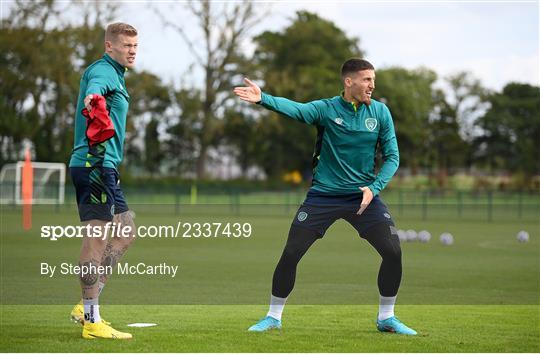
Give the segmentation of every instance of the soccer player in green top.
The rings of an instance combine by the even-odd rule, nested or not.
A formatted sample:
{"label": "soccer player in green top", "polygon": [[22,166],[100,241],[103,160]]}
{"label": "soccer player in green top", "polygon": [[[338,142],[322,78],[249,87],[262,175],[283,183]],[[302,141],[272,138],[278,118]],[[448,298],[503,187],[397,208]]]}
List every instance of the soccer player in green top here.
{"label": "soccer player in green top", "polygon": [[[399,165],[399,153],[391,114],[386,105],[371,98],[375,85],[375,69],[367,60],[352,58],[343,63],[341,74],[344,90],[340,96],[305,103],[300,103],[263,93],[259,87],[248,79],[244,80],[247,86],[234,88],[234,93],[242,100],[260,105],[295,120],[318,127],[318,135],[313,158],[314,170],[312,186],[293,220],[284,250],[274,272],[270,307],[266,317],[250,327],[249,331],[261,332],[281,327],[281,317],[285,303],[294,286],[297,265],[302,257],[316,240],[323,237],[327,229],[338,219],[346,220],[375,248],[382,258],[378,276],[378,285],[380,297],[379,310],[376,324],[379,331],[410,335],[417,335],[416,331],[406,326],[394,316],[394,306],[402,275],[401,251],[396,229],[386,206],[378,196],[394,175]],[[375,161],[377,144],[381,149],[384,162],[379,172],[375,174]]]}
{"label": "soccer player in green top", "polygon": [[[87,274],[81,274],[80,281],[82,292],[82,301],[72,309],[71,318],[83,324],[82,338],[91,339],[96,338],[127,339],[132,338],[131,334],[118,331],[111,327],[109,323],[100,317],[98,298],[110,274],[99,270],[98,266],[108,266],[112,270],[135,239],[135,226],[123,193],[120,187],[118,168],[123,158],[123,148],[129,99],[129,95],[125,86],[124,75],[126,71],[134,66],[138,43],[137,30],[129,24],[115,23],[107,27],[105,35],[105,55],[86,69],[81,79],[75,119],[75,132],[74,147],[69,165],[71,175],[76,191],[79,216],[82,223],[91,227],[90,234],[83,238],[79,261],[81,266],[88,270]],[[83,114],[84,107],[90,112],[98,109],[96,102],[106,103],[106,109],[110,118],[114,127],[114,135],[105,141],[93,142],[86,118]],[[130,235],[126,237],[112,237],[110,223],[123,229],[120,233],[114,230],[114,235]],[[108,231],[108,237],[95,237],[103,234]],[[101,134],[98,127],[97,134]]]}

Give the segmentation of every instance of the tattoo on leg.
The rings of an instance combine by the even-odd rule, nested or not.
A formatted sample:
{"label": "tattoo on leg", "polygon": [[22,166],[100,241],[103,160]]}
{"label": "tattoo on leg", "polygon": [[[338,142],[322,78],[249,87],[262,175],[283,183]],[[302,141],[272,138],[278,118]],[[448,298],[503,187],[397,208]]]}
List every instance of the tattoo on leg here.
{"label": "tattoo on leg", "polygon": [[[130,211],[128,211],[123,213],[115,215],[116,223],[121,225],[122,228],[128,226],[131,228],[131,236],[127,238],[121,236],[117,237],[113,237],[109,239],[100,262],[102,266],[110,266],[113,270],[125,253],[135,238],[135,227],[132,216]],[[110,275],[105,273],[100,276],[100,282],[105,283]]]}
{"label": "tattoo on leg", "polygon": [[108,256],[110,253],[112,247],[111,240],[108,240],[108,242],[106,246],[106,248],[102,256],[101,263],[102,266],[107,266],[111,265],[112,261],[110,257]]}
{"label": "tattoo on leg", "polygon": [[130,211],[126,211],[126,212],[119,214],[118,217],[122,227],[130,227],[131,232],[132,236],[133,237],[135,233],[135,225],[133,219],[132,212]]}
{"label": "tattoo on leg", "polygon": [[124,249],[118,250],[114,250],[111,245],[111,247],[107,249],[106,249],[101,262],[102,266],[109,266],[114,268],[118,262],[121,258],[125,250]]}
{"label": "tattoo on leg", "polygon": [[97,270],[97,266],[98,268],[99,264],[96,260],[92,259],[92,260],[80,264],[81,268],[87,270],[85,274],[81,274],[80,279],[80,280],[83,285],[83,289],[87,287],[87,288],[91,289],[96,283],[98,280],[99,276]]}
{"label": "tattoo on leg", "polygon": [[[114,272],[114,268],[118,263],[127,249],[127,246],[123,246],[119,249],[115,249],[115,247],[118,243],[111,239],[108,243],[106,247],[105,251],[102,257],[101,265],[105,267],[110,266]],[[104,283],[106,282],[108,278],[111,274],[105,272],[100,275],[100,281]]]}

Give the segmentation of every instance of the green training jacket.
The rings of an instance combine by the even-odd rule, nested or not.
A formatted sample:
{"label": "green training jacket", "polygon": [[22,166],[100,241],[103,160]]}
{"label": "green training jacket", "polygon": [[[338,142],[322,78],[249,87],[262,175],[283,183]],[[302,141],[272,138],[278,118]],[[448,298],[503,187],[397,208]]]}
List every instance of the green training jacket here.
{"label": "green training jacket", "polygon": [[[399,152],[392,119],[389,109],[382,103],[372,99],[370,106],[362,104],[357,108],[351,103],[344,100],[342,96],[318,100],[307,103],[298,103],[282,97],[275,97],[266,93],[262,93],[261,105],[266,108],[298,121],[316,126],[318,130],[318,136],[313,157],[314,167],[312,189],[323,193],[336,194],[359,193],[359,187],[369,187],[375,196],[387,185],[397,170],[399,163]],[[380,145],[384,162],[378,174],[375,173],[375,163],[377,144]]]}
{"label": "green training jacket", "polygon": [[[130,96],[125,86],[124,73],[128,70],[112,59],[107,53],[102,58],[90,65],[85,71],[81,79],[75,119],[75,131],[74,146],[69,167],[91,167],[97,164],[101,164],[105,167],[118,168],[123,156],[123,147],[125,136],[127,114]],[[115,129],[115,135],[107,141],[97,146],[90,153],[86,133],[86,119],[81,113],[84,106],[84,98],[90,94],[102,95],[106,98],[107,108]]]}

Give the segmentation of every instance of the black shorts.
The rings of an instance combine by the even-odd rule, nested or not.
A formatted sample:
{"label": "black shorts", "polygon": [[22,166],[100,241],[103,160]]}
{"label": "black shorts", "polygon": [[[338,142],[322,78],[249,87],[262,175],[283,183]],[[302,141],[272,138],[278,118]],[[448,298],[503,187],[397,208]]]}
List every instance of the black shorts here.
{"label": "black shorts", "polygon": [[94,167],[70,167],[70,173],[75,188],[80,221],[86,221],[94,219],[108,221],[112,221],[114,215],[128,211],[129,209],[123,193],[120,187],[119,174],[117,170],[112,168],[96,166]]}
{"label": "black shorts", "polygon": [[338,219],[343,219],[350,223],[357,231],[361,237],[363,233],[373,226],[380,223],[385,222],[394,227],[394,224],[391,215],[382,200],[376,195],[369,205],[360,216],[356,214],[360,207],[362,199],[362,193],[358,193],[343,195],[332,195],[310,190],[307,195],[305,200],[298,210],[293,221],[292,225],[315,231],[319,237],[323,237],[327,229]]}

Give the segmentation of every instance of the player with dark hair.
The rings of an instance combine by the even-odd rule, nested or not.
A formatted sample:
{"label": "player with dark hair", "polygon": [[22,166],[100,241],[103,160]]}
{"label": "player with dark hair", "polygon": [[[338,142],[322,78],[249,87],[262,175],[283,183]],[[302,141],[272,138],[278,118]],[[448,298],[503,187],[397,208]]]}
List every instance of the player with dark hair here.
{"label": "player with dark hair", "polygon": [[[344,89],[341,95],[331,98],[313,101],[305,104],[263,93],[259,87],[248,79],[244,80],[247,86],[234,88],[234,93],[244,101],[254,103],[298,121],[317,126],[318,133],[313,160],[314,169],[312,186],[293,220],[284,250],[274,272],[270,305],[268,315],[248,330],[260,332],[275,328],[281,328],[281,317],[285,303],[294,286],[297,266],[302,257],[316,240],[323,237],[327,229],[338,219],[346,220],[375,248],[382,258],[378,276],[378,285],[380,297],[377,327],[379,331],[410,335],[417,335],[416,331],[406,326],[394,316],[394,306],[402,275],[401,249],[396,229],[387,208],[378,195],[389,182],[397,170],[399,163],[399,153],[391,114],[386,105],[371,98],[375,85],[375,69],[367,60],[354,58],[346,61],[342,66],[341,75]],[[378,144],[384,161],[379,172],[375,174],[375,158]]]}
{"label": "player with dark hair", "polygon": [[[72,319],[83,324],[82,338],[91,339],[96,338],[127,339],[132,338],[131,334],[118,331],[111,327],[100,315],[98,298],[113,269],[135,238],[135,226],[123,193],[120,187],[118,168],[123,158],[123,148],[129,99],[129,95],[125,86],[124,73],[134,66],[138,43],[136,29],[127,23],[113,23],[107,27],[105,34],[105,53],[102,58],[91,64],[85,71],[81,79],[75,122],[75,132],[74,147],[69,166],[72,179],[75,187],[80,221],[90,227],[91,232],[83,238],[79,261],[80,268],[88,271],[80,276],[82,299],[73,309],[71,313]],[[114,226],[124,228],[120,233],[114,231],[114,235],[128,235],[128,237],[114,237],[109,225],[112,221]],[[104,235],[109,229],[109,237],[96,237],[98,232]]]}

